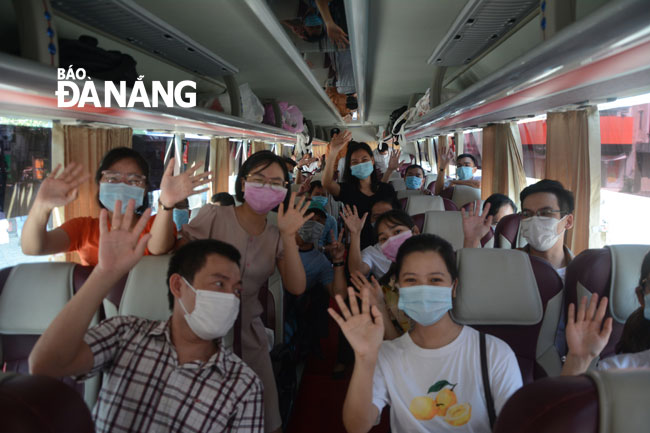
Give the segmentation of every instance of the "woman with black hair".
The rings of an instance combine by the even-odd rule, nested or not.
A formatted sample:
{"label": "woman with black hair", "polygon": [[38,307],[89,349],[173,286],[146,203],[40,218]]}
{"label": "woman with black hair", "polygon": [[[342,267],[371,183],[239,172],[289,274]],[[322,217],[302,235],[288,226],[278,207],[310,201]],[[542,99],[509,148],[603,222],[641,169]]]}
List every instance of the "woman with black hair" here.
{"label": "woman with black hair", "polygon": [[[384,199],[395,199],[396,195],[395,191],[391,184],[381,182],[375,174],[375,170],[373,152],[369,146],[365,143],[351,141],[351,133],[347,131],[332,137],[328,160],[334,161],[339,151],[347,144],[348,148],[346,155],[343,182],[339,184],[333,180],[335,168],[333,164],[327,164],[324,171],[322,181],[324,186],[336,199],[349,206],[356,206],[360,215],[370,212],[372,205],[377,201]],[[374,243],[373,231],[370,221],[366,219],[361,234],[361,250]]]}
{"label": "woman with black hair", "polygon": [[[83,217],[73,218],[54,230],[47,231],[47,223],[54,208],[67,205],[77,199],[79,187],[88,180],[89,176],[79,164],[71,163],[59,174],[61,166],[57,166],[41,185],[24,226],[21,241],[23,253],[27,255],[42,255],[76,251],[79,255],[82,264],[94,266],[98,264],[99,221],[97,217]],[[135,201],[136,214],[141,214],[149,206],[147,194],[149,187],[149,167],[145,159],[136,151],[130,148],[120,147],[111,150],[105,154],[95,174],[95,181],[98,187],[98,200],[100,207],[108,209],[110,222],[117,202],[121,203],[121,211],[124,212],[130,199]],[[176,240],[176,228],[173,221],[173,213],[174,205],[191,195],[205,190],[194,191],[194,188],[210,182],[210,172],[194,175],[200,164],[177,176],[173,176],[173,158],[169,163],[161,182],[161,191],[158,214],[150,219],[142,234],[152,233],[145,254],[157,255],[166,253],[173,247]],[[133,224],[137,223],[137,218],[133,218]]]}
{"label": "woman with black hair", "polygon": [[[448,242],[438,236],[426,234],[411,237],[402,244],[396,257],[395,272],[399,295],[399,306],[415,323],[413,330],[392,341],[383,341],[384,327],[382,315],[378,308],[370,305],[370,294],[365,288],[361,294],[361,308],[353,301],[348,308],[339,294],[335,296],[342,315],[329,308],[329,313],[339,325],[354,350],[355,364],[343,407],[343,422],[348,432],[368,432],[377,422],[384,406],[390,406],[391,430],[395,432],[453,432],[458,431],[491,432],[491,414],[498,414],[509,397],[522,386],[522,379],[517,360],[511,348],[503,341],[454,322],[450,314],[458,283],[455,251]],[[485,365],[490,388],[484,389],[480,348],[483,337],[485,342]],[[347,292],[352,300],[355,296],[355,291],[350,287]],[[493,400],[487,400],[485,395],[491,395]]]}
{"label": "woman with black hair", "polygon": [[[240,169],[235,183],[236,199],[243,204],[236,206],[204,206],[196,217],[182,229],[182,243],[197,239],[217,239],[234,245],[241,253],[241,269],[242,287],[239,322],[235,327],[235,352],[258,374],[264,385],[265,428],[267,432],[275,431],[281,427],[281,422],[276,386],[268,348],[268,342],[261,316],[263,308],[258,296],[261,289],[278,267],[284,286],[289,293],[300,296],[305,290],[306,278],[296,241],[296,233],[311,216],[305,216],[309,205],[304,198],[296,200],[296,193],[289,193],[289,177],[285,161],[271,151],[260,151],[250,156]],[[278,206],[277,226],[267,222],[267,214]]]}

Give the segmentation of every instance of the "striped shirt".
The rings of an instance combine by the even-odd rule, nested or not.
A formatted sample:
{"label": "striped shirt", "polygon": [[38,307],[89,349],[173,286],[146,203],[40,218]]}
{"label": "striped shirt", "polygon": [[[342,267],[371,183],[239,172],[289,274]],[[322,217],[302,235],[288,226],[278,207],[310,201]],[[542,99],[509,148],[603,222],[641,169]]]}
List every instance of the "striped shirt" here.
{"label": "striped shirt", "polygon": [[75,379],[84,380],[101,371],[105,373],[102,387],[93,411],[96,432],[264,432],[262,383],[252,370],[235,355],[221,346],[207,362],[195,361],[179,365],[176,350],[171,340],[170,322],[153,321],[131,316],[118,316],[109,319],[88,330],[84,338],[93,353],[93,367],[90,372]]}

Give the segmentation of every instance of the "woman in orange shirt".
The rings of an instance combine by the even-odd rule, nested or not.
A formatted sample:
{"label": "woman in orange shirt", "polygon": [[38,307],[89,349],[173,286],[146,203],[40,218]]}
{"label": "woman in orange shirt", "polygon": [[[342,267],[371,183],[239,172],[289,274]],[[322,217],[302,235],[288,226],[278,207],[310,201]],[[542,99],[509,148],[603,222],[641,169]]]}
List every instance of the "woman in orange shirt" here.
{"label": "woman in orange shirt", "polygon": [[[75,251],[79,254],[82,264],[94,266],[98,263],[99,221],[97,217],[80,217],[69,220],[55,230],[47,231],[47,223],[53,208],[65,205],[75,200],[78,194],[78,187],[88,180],[89,176],[79,164],[71,163],[59,176],[60,164],[42,183],[24,226],[21,241],[23,253],[29,255],[43,255]],[[111,150],[103,157],[95,176],[95,180],[99,188],[98,200],[101,207],[108,209],[110,222],[117,199],[121,202],[122,213],[126,209],[129,199],[136,201],[136,213],[142,213],[148,206],[149,168],[147,162],[137,151],[124,147]],[[172,176],[174,163],[170,161],[161,181],[161,192],[157,215],[151,218],[142,234],[151,233],[151,238],[147,244],[146,254],[155,255],[167,253],[174,246],[176,239],[176,228],[173,222],[173,206],[193,194],[207,190],[194,191],[195,188],[210,181],[210,172],[194,175],[200,164],[177,176]]]}

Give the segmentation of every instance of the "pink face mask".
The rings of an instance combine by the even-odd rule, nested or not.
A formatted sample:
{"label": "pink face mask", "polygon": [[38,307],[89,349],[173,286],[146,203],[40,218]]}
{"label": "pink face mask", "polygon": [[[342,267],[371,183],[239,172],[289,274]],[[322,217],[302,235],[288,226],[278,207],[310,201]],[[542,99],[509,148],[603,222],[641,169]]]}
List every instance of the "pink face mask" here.
{"label": "pink face mask", "polygon": [[386,240],[381,247],[381,251],[387,258],[393,262],[395,262],[398,251],[401,245],[408,239],[412,236],[412,231],[408,230],[391,237]]}
{"label": "pink face mask", "polygon": [[267,213],[284,201],[287,193],[287,188],[267,187],[257,183],[245,182],[244,198],[246,202],[256,213],[261,215]]}

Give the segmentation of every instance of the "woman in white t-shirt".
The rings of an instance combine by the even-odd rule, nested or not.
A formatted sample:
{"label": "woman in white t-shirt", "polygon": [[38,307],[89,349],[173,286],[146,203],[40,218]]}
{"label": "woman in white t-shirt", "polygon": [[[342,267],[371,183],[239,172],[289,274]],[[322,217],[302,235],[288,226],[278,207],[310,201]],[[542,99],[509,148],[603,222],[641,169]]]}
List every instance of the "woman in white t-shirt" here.
{"label": "woman in white t-shirt", "polygon": [[[566,338],[568,346],[567,358],[562,371],[562,375],[577,375],[585,372],[607,344],[612,330],[612,317],[608,318],[603,322],[607,307],[607,297],[602,298],[598,305],[598,295],[593,294],[588,304],[586,295],[582,298],[576,314],[574,304],[569,305],[566,332]],[[621,337],[616,346],[616,355],[599,361],[597,365],[598,370],[633,368],[650,368],[650,253],[647,253],[642,263],[640,279],[635,291],[640,307],[631,314],[626,321]]]}
{"label": "woman in white t-shirt", "polygon": [[[411,237],[402,244],[396,258],[395,267],[399,292],[399,307],[416,322],[413,330],[394,340],[382,342],[384,331],[382,315],[376,306],[369,307],[369,290],[363,289],[361,311],[356,302],[350,302],[349,310],[339,294],[336,298],[342,316],[329,308],[329,313],[338,323],[354,350],[355,363],[343,410],[343,421],[348,432],[367,432],[378,422],[381,411],[386,405],[390,406],[391,430],[397,432],[491,432],[486,393],[492,396],[494,410],[498,414],[508,398],[522,386],[522,377],[514,353],[506,343],[492,336],[486,336],[486,361],[490,387],[489,391],[484,389],[480,358],[480,336],[478,331],[455,323],[449,314],[456,288],[458,275],[455,254],[451,245],[438,236],[426,234]],[[350,299],[355,296],[354,289],[348,288]]]}

